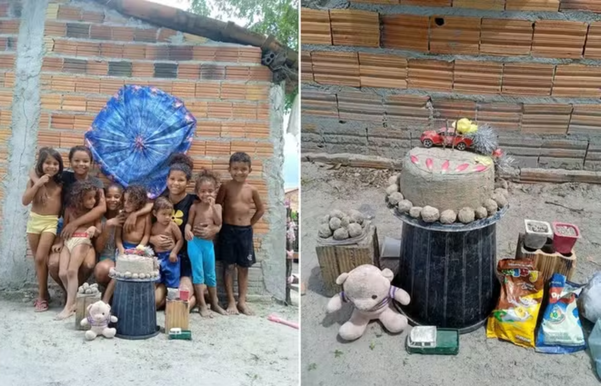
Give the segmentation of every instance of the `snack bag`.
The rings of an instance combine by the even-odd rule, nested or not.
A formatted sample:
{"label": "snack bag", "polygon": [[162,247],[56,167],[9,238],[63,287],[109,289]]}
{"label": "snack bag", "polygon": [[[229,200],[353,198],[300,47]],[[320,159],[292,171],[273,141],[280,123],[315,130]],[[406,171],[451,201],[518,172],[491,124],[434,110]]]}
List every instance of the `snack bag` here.
{"label": "snack bag", "polygon": [[546,308],[538,334],[536,344],[536,351],[539,352],[555,354],[570,353],[586,349],[585,339],[579,316],[577,304],[577,298],[582,290],[582,286],[567,281],[565,276],[555,272],[550,281],[549,288],[549,303]]}
{"label": "snack bag", "polygon": [[533,261],[528,259],[506,259],[499,261],[497,269],[502,276],[502,286],[499,301],[488,320],[487,329],[487,337],[503,339],[524,347],[535,347],[535,330],[539,311],[544,292],[544,286],[543,279],[535,268]]}

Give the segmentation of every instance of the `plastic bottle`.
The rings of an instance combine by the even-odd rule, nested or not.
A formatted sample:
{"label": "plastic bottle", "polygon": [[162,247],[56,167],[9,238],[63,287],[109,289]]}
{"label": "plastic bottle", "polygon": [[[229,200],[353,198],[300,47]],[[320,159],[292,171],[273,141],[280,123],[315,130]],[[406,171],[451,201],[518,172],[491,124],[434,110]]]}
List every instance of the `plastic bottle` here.
{"label": "plastic bottle", "polygon": [[601,377],[601,319],[596,322],[594,327],[589,337],[589,347],[591,355],[596,365],[597,376]]}

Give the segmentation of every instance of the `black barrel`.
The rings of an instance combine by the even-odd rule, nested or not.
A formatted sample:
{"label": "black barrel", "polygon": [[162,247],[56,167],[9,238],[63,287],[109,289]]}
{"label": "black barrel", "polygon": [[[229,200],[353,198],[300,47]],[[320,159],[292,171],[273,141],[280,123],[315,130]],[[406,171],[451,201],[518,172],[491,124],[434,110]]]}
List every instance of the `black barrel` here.
{"label": "black barrel", "polygon": [[433,325],[438,327],[459,329],[461,333],[469,332],[483,325],[496,304],[499,294],[500,285],[496,277],[496,223],[508,208],[504,208],[494,216],[465,225],[461,224],[443,225],[439,223],[431,224],[396,213],[403,220],[399,269],[392,283],[410,293],[411,301],[407,306],[396,305],[414,325]]}
{"label": "black barrel", "polygon": [[112,307],[112,314],[118,318],[116,325],[116,336],[125,339],[145,339],[153,337],[157,335],[159,331],[156,320],[155,289],[155,283],[154,279],[133,279],[115,278],[116,282],[113,298]]}

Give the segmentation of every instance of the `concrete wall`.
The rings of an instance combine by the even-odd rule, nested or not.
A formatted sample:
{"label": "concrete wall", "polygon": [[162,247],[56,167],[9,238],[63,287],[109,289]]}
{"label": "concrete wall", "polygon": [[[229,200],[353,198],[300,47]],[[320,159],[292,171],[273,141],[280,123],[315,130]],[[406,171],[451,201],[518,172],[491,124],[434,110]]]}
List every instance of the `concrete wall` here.
{"label": "concrete wall", "polygon": [[[283,205],[284,192],[280,168],[272,170],[273,160],[281,156],[283,144],[273,117],[277,105],[272,96],[272,72],[261,64],[261,48],[216,42],[125,17],[92,1],[37,1],[23,2],[23,13],[30,16],[20,18],[20,1],[0,1],[0,173],[3,183],[0,193],[2,205],[2,235],[0,247],[0,286],[19,286],[33,280],[32,262],[25,260],[26,247],[25,226],[28,211],[19,204],[26,182],[26,172],[33,164],[37,147],[51,146],[63,153],[66,164],[69,147],[83,144],[83,135],[109,98],[124,84],[152,85],[181,98],[198,121],[196,136],[189,154],[194,160],[197,168],[207,167],[219,172],[225,181],[229,178],[227,171],[229,155],[237,150],[251,154],[254,170],[248,180],[256,186],[268,207],[266,217],[255,226],[255,246],[259,263],[252,269],[250,289],[253,296],[268,296],[266,288],[283,299],[285,274],[284,249],[270,241],[274,232],[284,238],[285,227],[279,233],[274,227],[286,217]],[[271,259],[281,272],[268,271],[282,278],[280,289],[269,284],[275,279],[263,277],[263,267]],[[279,132],[283,129],[280,119]]]}
{"label": "concrete wall", "polygon": [[362,0],[358,1],[305,1],[302,10],[302,152],[350,153],[381,156],[398,159],[409,149],[419,144],[419,136],[423,130],[442,127],[445,121],[468,117],[498,128],[501,146],[516,158],[522,167],[601,170],[601,12],[601,3],[596,1],[544,0]]}

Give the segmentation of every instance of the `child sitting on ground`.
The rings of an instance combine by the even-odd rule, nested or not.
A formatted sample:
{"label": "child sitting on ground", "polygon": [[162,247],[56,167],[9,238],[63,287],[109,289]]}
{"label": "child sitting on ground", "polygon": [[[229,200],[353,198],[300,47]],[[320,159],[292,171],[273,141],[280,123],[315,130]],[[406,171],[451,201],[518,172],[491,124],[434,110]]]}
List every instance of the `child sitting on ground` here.
{"label": "child sitting on ground", "polygon": [[61,155],[52,148],[44,147],[39,150],[35,171],[39,180],[35,183],[31,180],[27,182],[27,187],[22,199],[22,204],[26,206],[33,202],[27,227],[27,235],[31,250],[34,257],[36,274],[38,282],[38,298],[34,301],[35,312],[47,311],[49,298],[48,287],[48,276],[47,261],[57,230],[60,212],[62,207],[61,196],[62,188],[61,177],[63,170],[63,163]]}
{"label": "child sitting on ground", "polygon": [[200,201],[193,204],[190,210],[187,224],[185,228],[186,238],[188,242],[188,254],[192,267],[192,276],[195,294],[199,304],[199,311],[202,317],[210,316],[204,297],[204,286],[208,288],[211,310],[224,315],[227,313],[218,304],[216,288],[215,255],[213,241],[199,238],[194,236],[192,229],[199,226],[204,227],[211,225],[221,226],[222,220],[222,206],[215,203],[215,196],[219,182],[218,177],[209,170],[203,169],[198,175],[195,187],[195,192]]}
{"label": "child sitting on ground", "polygon": [[[173,209],[173,205],[166,197],[158,197],[154,203],[152,213],[156,220],[151,229],[151,237],[161,235],[171,238],[175,241],[175,246],[170,250],[162,248],[159,245],[153,246],[160,265],[160,282],[157,282],[157,287],[163,285],[167,288],[179,288],[180,282],[180,261],[178,254],[183,246],[184,242],[180,229],[176,223],[172,220]],[[159,295],[156,298],[158,308],[160,302]]]}
{"label": "child sitting on ground", "polygon": [[[91,239],[100,234],[101,225],[99,219],[94,222],[83,224],[77,228],[70,238],[64,240],[61,238],[58,244],[53,245],[53,250],[58,252],[60,249],[59,272],[59,276],[63,284],[67,291],[67,298],[65,306],[63,310],[55,319],[61,320],[67,318],[73,315],[75,311],[75,303],[78,287],[78,272],[89,250],[92,246]],[[64,215],[64,227],[93,210],[99,201],[98,190],[92,182],[86,180],[82,180],[75,183],[71,189],[68,202],[68,206]]]}
{"label": "child sitting on ground", "polygon": [[[238,315],[238,311],[251,316],[253,313],[246,303],[248,284],[248,270],[256,261],[253,243],[253,227],[263,215],[265,211],[257,189],[246,182],[247,177],[252,170],[250,157],[245,152],[236,152],[230,157],[229,170],[232,180],[222,185],[216,201],[223,206],[223,223],[218,242],[220,256],[226,266],[225,273],[225,286],[228,299],[227,313]],[[238,286],[239,290],[238,303],[236,307],[233,291],[233,276],[236,266],[238,270]],[[253,206],[256,211],[252,214]]]}
{"label": "child sitting on ground", "polygon": [[[116,245],[120,255],[124,254],[127,249],[143,248],[148,244],[150,236],[151,222],[150,214],[141,216],[137,216],[135,226],[130,232],[126,232],[121,228],[117,228],[115,236],[116,241]],[[133,213],[141,209],[146,205],[147,199],[147,194],[146,189],[142,186],[136,185],[132,185],[124,190],[124,211],[128,216]]]}

